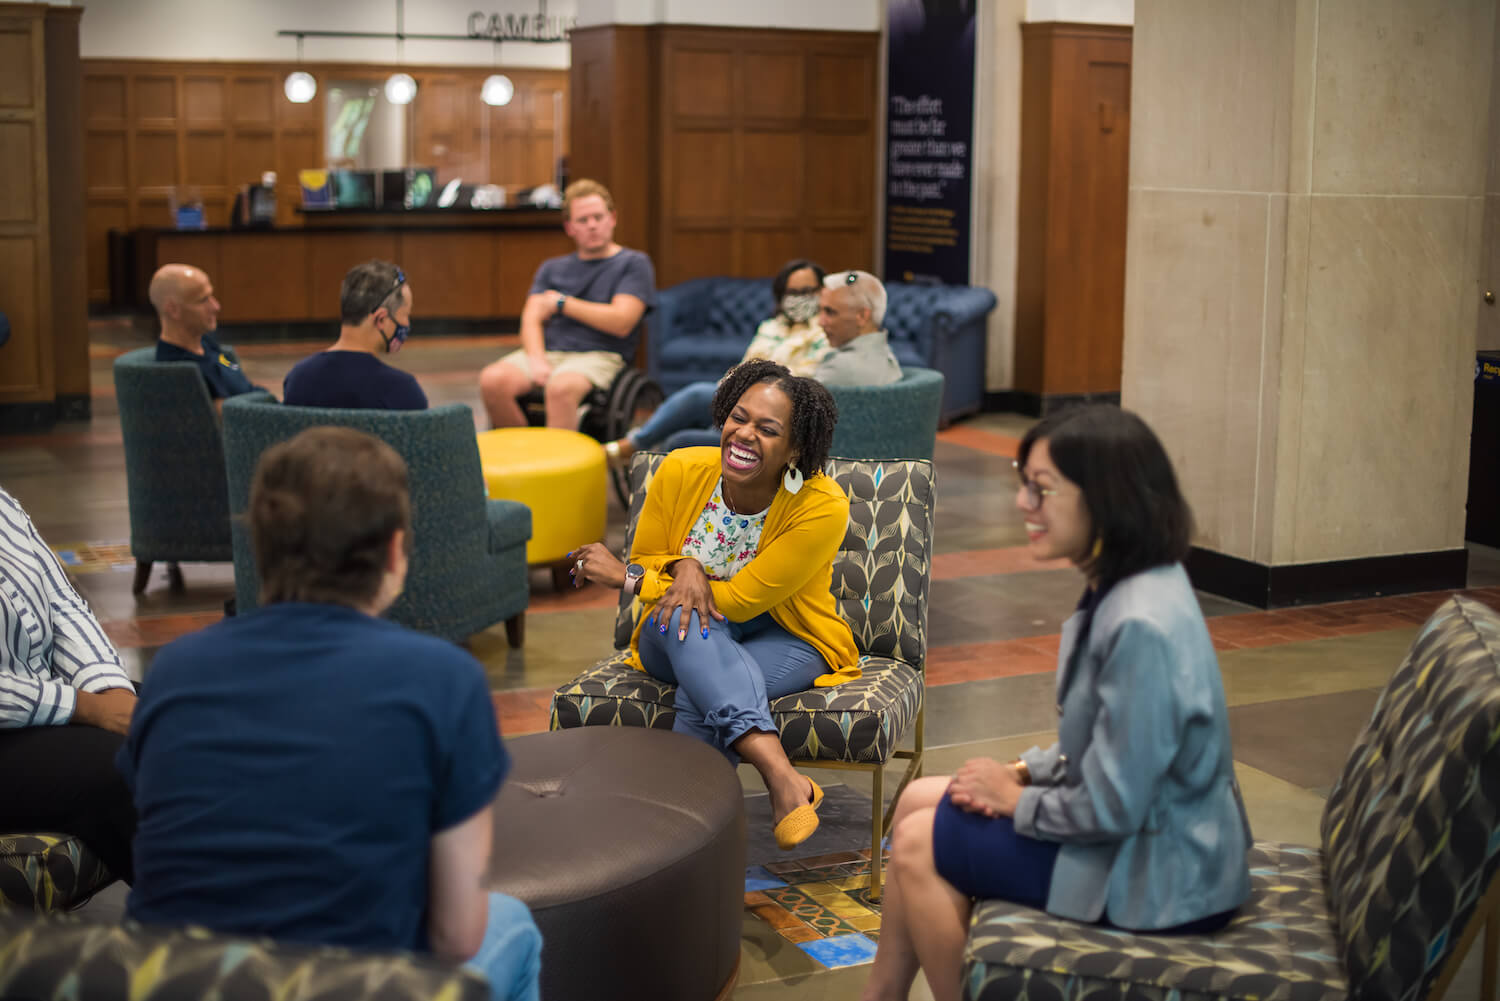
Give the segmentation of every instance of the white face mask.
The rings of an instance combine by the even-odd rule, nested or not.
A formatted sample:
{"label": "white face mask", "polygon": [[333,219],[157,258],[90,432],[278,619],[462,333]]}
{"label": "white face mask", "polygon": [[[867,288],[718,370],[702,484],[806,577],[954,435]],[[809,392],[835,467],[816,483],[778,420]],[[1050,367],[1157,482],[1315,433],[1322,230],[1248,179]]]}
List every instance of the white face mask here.
{"label": "white face mask", "polygon": [[782,312],[794,323],[805,323],[817,316],[820,308],[820,296],[817,292],[798,295],[787,295],[782,298],[781,303]]}

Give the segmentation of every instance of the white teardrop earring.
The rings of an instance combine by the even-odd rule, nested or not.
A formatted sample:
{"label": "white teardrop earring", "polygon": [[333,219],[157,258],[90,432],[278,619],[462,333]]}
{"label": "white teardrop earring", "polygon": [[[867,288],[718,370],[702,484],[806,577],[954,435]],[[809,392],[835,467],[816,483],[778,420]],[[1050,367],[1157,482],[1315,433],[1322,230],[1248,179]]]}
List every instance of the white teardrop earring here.
{"label": "white teardrop earring", "polygon": [[783,485],[787,492],[794,495],[798,493],[802,488],[804,480],[802,472],[794,465],[788,465],[783,477]]}

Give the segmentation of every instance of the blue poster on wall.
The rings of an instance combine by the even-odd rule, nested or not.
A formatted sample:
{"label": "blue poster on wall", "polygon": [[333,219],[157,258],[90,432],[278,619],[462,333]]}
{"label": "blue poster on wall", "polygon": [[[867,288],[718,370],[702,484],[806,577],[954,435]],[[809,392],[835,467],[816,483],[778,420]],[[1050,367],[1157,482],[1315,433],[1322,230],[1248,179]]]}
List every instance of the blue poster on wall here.
{"label": "blue poster on wall", "polygon": [[885,280],[969,284],[975,48],[975,0],[889,0],[885,244],[884,276]]}

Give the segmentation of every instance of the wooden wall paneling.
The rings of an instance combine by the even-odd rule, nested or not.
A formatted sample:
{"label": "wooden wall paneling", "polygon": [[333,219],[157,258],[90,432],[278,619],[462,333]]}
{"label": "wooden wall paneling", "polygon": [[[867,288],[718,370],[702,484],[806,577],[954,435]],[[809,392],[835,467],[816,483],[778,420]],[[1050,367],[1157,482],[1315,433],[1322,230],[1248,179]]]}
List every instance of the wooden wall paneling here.
{"label": "wooden wall paneling", "polygon": [[1016,338],[1016,388],[1042,398],[1087,393],[1119,392],[1122,348],[1129,146],[1130,28],[1051,23],[1023,26],[1022,156]]}
{"label": "wooden wall paneling", "polygon": [[765,276],[774,275],[788,260],[803,257],[819,260],[811,255],[810,244],[803,220],[798,220],[795,224],[783,227],[750,225],[745,228],[741,241],[740,267],[743,274]]}
{"label": "wooden wall paneling", "polygon": [[[173,263],[186,265],[197,268],[207,274],[222,307],[227,307],[226,295],[233,293],[233,288],[224,284],[221,251],[223,238],[216,235],[164,232],[156,237],[156,258],[163,264]],[[222,308],[221,319],[227,319],[228,308]],[[151,270],[148,262],[144,270]]]}
{"label": "wooden wall paneling", "polygon": [[29,117],[21,120],[8,120],[0,117],[0,177],[5,177],[8,183],[0,187],[0,223],[31,223],[36,221],[37,196],[34,163],[41,150],[38,142],[37,123]]}
{"label": "wooden wall paneling", "polygon": [[[234,196],[241,184],[257,183],[265,170],[277,171],[277,223],[283,226],[301,226],[298,170],[325,166],[323,143],[324,88],[306,105],[291,104],[282,93],[282,80],[292,69],[303,68],[325,83],[332,77],[384,77],[392,68],[384,65],[265,64],[147,60],[89,60],[81,63],[86,106],[87,224],[88,295],[91,302],[108,298],[107,234],[110,227],[171,227],[167,205],[173,187],[192,184],[204,195],[208,225],[226,225]],[[418,102],[449,98],[453,129],[443,136],[445,171],[479,183],[489,180],[481,128],[480,84],[496,67],[408,67],[420,83]],[[536,97],[537,121],[523,124],[508,183],[527,187],[552,178],[554,115],[548,98]],[[520,107],[527,107],[528,94],[569,93],[568,75],[565,71],[500,68],[516,81]],[[410,133],[415,141],[423,123],[417,115]]]}
{"label": "wooden wall paneling", "polygon": [[45,132],[47,117],[43,15],[35,8],[11,17],[0,13],[0,142],[0,175],[6,178],[12,190],[0,191],[0,301],[11,320],[12,336],[0,350],[0,403],[51,402],[55,395],[52,344],[52,304],[48,165]]}
{"label": "wooden wall paneling", "polygon": [[1023,25],[1022,105],[1018,205],[1018,244],[1015,319],[1014,375],[1016,389],[1037,395],[1043,392],[1044,341],[1046,316],[1048,204],[1051,196],[1050,149],[1053,116],[1052,85],[1052,34],[1050,25]]}
{"label": "wooden wall paneling", "polygon": [[657,99],[655,76],[658,65],[659,30],[654,27],[612,25],[576,30],[571,37],[572,59],[568,80],[567,150],[570,179],[592,178],[606,185],[614,196],[618,218],[616,241],[656,255],[656,234],[659,224],[655,194],[661,182],[657,172],[658,152],[655,111]]}
{"label": "wooden wall paneling", "polygon": [[670,237],[670,254],[666,268],[658,269],[658,287],[665,287],[696,278],[737,274],[735,229],[728,226],[697,228],[677,227]]}
{"label": "wooden wall paneling", "polygon": [[354,232],[320,234],[317,238],[316,251],[308,254],[310,267],[308,281],[311,316],[336,322],[339,318],[341,285],[347,272],[356,265],[373,258],[400,263],[398,234],[387,232],[352,231]]}
{"label": "wooden wall paneling", "polygon": [[501,303],[497,295],[496,268],[496,235],[489,231],[458,233],[402,233],[394,260],[404,269],[412,288],[414,314],[423,317],[485,317],[520,314],[519,303]]}
{"label": "wooden wall paneling", "polygon": [[[299,234],[265,234],[250,232],[237,233],[201,238],[218,240],[220,257],[219,272],[212,275],[222,307],[220,319],[226,323],[295,320],[308,316],[312,301],[311,276],[306,238]],[[288,273],[304,276],[302,281],[286,283],[281,279]]]}
{"label": "wooden wall paneling", "polygon": [[496,246],[493,279],[495,290],[495,314],[518,317],[528,294],[535,273],[541,262],[549,258],[569,253],[575,248],[569,238],[559,230],[507,231],[502,233]]}
{"label": "wooden wall paneling", "polygon": [[79,265],[85,259],[87,246],[86,207],[79,195],[85,188],[82,74],[79,47],[80,8],[51,8],[46,12],[44,32],[46,62],[48,186],[51,193],[49,212],[49,239],[52,305],[53,380],[61,418],[86,418],[91,411],[86,268]]}
{"label": "wooden wall paneling", "polygon": [[44,351],[47,318],[39,287],[44,278],[38,267],[38,238],[33,235],[5,235],[5,228],[0,228],[0,303],[4,303],[12,328],[11,338],[0,349],[0,403],[51,400],[54,389],[43,365],[44,357],[51,353]]}

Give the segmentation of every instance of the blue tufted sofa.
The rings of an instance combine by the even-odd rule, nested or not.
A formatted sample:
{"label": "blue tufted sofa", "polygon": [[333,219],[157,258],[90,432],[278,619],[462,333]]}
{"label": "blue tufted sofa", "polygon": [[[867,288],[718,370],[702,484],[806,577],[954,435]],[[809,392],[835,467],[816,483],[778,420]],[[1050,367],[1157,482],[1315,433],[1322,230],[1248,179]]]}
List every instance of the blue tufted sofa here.
{"label": "blue tufted sofa", "polygon": [[[773,308],[770,279],[704,278],[682,283],[659,292],[648,353],[648,372],[667,394],[695,381],[715,381],[740,360],[755,331]],[[886,286],[889,298],[885,324],[892,348],[902,365],[936,369],[946,380],[940,418],[943,425],[982,407],[985,372],[985,318],[998,301],[987,288],[891,283]]]}
{"label": "blue tufted sofa", "polygon": [[[412,550],[405,590],[385,616],[407,627],[458,642],[504,619],[511,646],[520,647],[529,595],[525,549],[532,530],[530,509],[517,502],[487,499],[471,411],[462,404],[450,404],[419,412],[308,408],[282,405],[262,391],[231,398],[224,403],[224,438],[230,510],[240,516],[247,510],[254,466],[265,449],[310,427],[328,425],[350,427],[374,435],[387,443],[407,462],[412,510]],[[257,579],[247,525],[237,516],[232,525],[238,608],[243,612],[257,607]]]}

